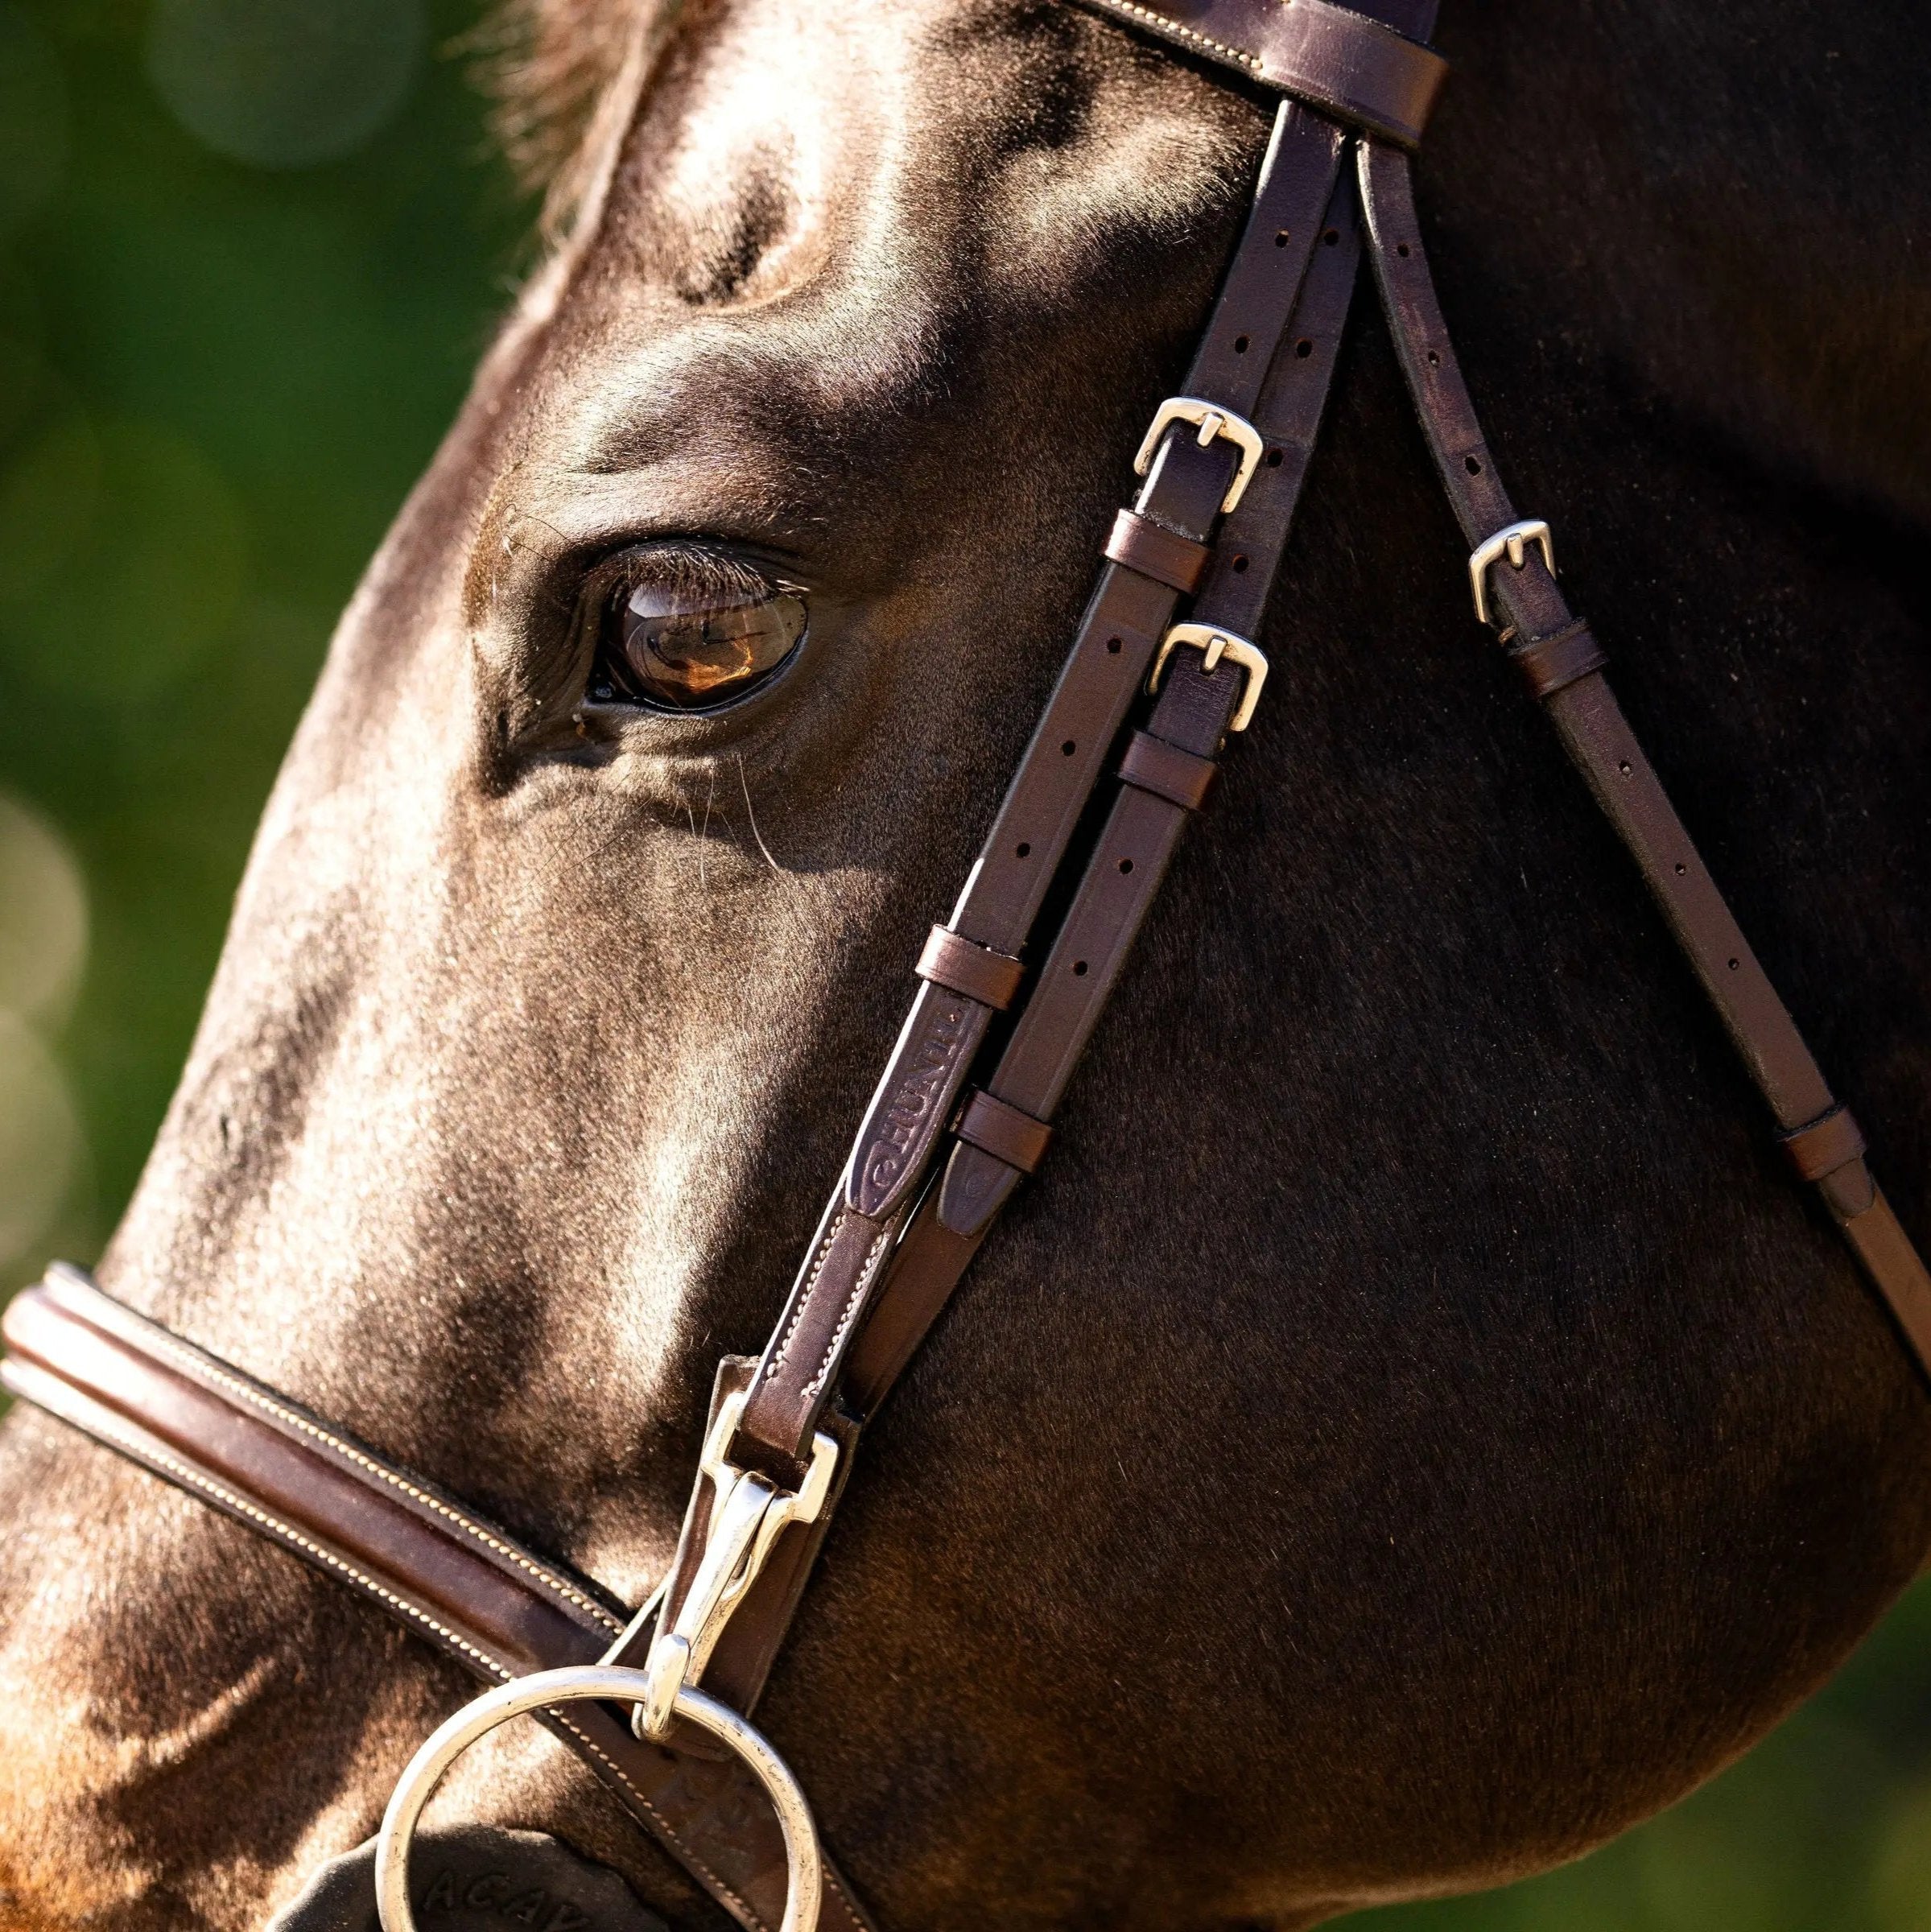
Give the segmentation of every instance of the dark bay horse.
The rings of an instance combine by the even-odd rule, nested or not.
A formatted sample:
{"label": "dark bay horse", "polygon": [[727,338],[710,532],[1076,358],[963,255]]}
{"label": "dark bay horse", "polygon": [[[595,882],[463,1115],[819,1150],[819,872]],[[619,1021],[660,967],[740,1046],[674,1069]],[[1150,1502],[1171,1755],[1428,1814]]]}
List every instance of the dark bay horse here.
{"label": "dark bay horse", "polygon": [[[1742,1751],[1842,1662],[1931,1544],[1931,1410],[1841,1245],[1780,1179],[1746,1088],[1627,864],[1468,613],[1461,559],[1376,317],[1360,310],[1269,630],[1269,702],[1178,868],[1064,1115],[1062,1142],[881,1418],[762,1715],[888,1927],[1296,1928],[1364,1903],[1485,1885],[1570,1857],[1675,1798]],[[1257,94],[1047,0],[570,0],[536,19],[526,104],[564,135],[566,237],[530,286],[349,611],[266,817],[198,1041],[102,1279],[118,1294],[329,1414],[637,1603],[670,1556],[716,1356],[762,1342],[903,1005],[906,965],[951,897],[1056,669],[1141,428],[1174,382],[1230,248],[1269,122]],[[1931,674],[1923,560],[1931,506],[1931,188],[1917,10],[1897,0],[1730,12],[1669,0],[1450,6],[1441,42],[1459,69],[1421,164],[1430,237],[1475,390],[1520,497],[1551,518],[1634,715],[1776,979],[1866,1123],[1904,1223],[1931,1234]],[[244,1532],[35,1414],[14,1414],[0,1465],[0,1923],[13,1932],[256,1927],[319,1860],[368,1837],[402,1761],[467,1688],[427,1651]],[[682,1929],[723,1921],[535,1731],[506,1732],[451,1785],[445,1814],[543,1829],[617,1868]],[[611,613],[748,612],[737,704],[683,714],[612,700]]]}

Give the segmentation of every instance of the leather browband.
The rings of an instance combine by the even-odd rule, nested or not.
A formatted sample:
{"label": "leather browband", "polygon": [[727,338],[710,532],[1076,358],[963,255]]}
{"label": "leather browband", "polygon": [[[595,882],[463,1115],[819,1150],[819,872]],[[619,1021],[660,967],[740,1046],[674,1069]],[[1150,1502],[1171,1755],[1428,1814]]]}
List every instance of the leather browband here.
{"label": "leather browband", "polygon": [[[1418,141],[1446,68],[1427,47],[1435,0],[1371,0],[1374,17],[1320,0],[1081,0],[1081,4],[1285,93],[1248,217],[1178,402],[1196,412],[1159,445],[1135,504],[1120,514],[1071,652],[951,920],[927,939],[911,1010],[764,1356],[721,1364],[710,1409],[742,1398],[730,1462],[794,1486],[815,1432],[836,1444],[836,1476],[817,1519],[782,1530],[711,1651],[703,1687],[749,1713],[803,1591],[869,1417],[907,1364],[1017,1187],[1044,1156],[1054,1116],[1191,816],[1203,806],[1248,676],[1231,646],[1258,635],[1324,408],[1367,227],[1377,283],[1423,429],[1515,663],[1633,858],[1777,1122],[1785,1155],[1821,1199],[1931,1377],[1931,1278],[1871,1174],[1858,1125],[1834,1096],[1710,877],[1607,686],[1602,649],[1568,606],[1503,490],[1453,355],[1416,227],[1405,148]],[[486,1679],[596,1659],[641,1664],[654,1634],[647,1616],[629,1627],[600,1592],[295,1406],[113,1302],[74,1271],[58,1268],[6,1311],[6,1385],[345,1581]],[[575,1704],[547,1719],[747,1932],[771,1932],[784,1902],[785,1862],[775,1822],[740,1765],[678,1732],[660,1749],[599,1705]],[[1096,836],[1093,797],[1180,603],[1190,593],[1186,642],[1124,749]],[[703,1558],[716,1484],[699,1476],[658,1620],[675,1616]],[[1056,932],[1035,930],[1079,827],[1089,848]],[[826,1921],[840,1932],[870,1932],[847,1886],[828,1872]],[[1223,518],[1236,462],[1215,421],[1253,436],[1236,507]],[[1342,125],[1367,131],[1349,171]]]}
{"label": "leather browband", "polygon": [[[1182,48],[1243,72],[1352,127],[1407,148],[1417,146],[1447,74],[1447,64],[1433,50],[1362,11],[1318,0],[1170,0],[1162,6],[1141,6],[1137,0],[1082,0],[1082,3]],[[1428,31],[1415,8],[1418,31]],[[1185,21],[1174,16],[1184,6]]]}

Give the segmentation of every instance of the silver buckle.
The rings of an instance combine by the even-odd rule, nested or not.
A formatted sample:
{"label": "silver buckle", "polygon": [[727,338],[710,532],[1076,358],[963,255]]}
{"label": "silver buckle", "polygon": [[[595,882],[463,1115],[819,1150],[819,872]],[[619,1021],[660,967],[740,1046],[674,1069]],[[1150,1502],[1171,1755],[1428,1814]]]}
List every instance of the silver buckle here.
{"label": "silver buckle", "polygon": [[1176,646],[1184,645],[1203,650],[1203,672],[1211,674],[1225,657],[1243,667],[1247,674],[1243,694],[1228,727],[1232,732],[1244,732],[1254,713],[1269,671],[1265,656],[1252,642],[1228,631],[1191,622],[1174,625],[1166,632],[1157,650],[1148,681],[1149,693],[1157,692],[1166,663]]}
{"label": "silver buckle", "polygon": [[1538,542],[1545,565],[1552,578],[1557,574],[1549,526],[1540,519],[1527,519],[1514,522],[1496,532],[1470,555],[1469,568],[1477,621],[1487,625],[1492,621],[1487,602],[1487,578],[1490,570],[1505,554],[1512,567],[1518,571],[1525,566],[1526,543]]}
{"label": "silver buckle", "polygon": [[[641,1735],[662,1740],[670,1728],[679,1693],[697,1683],[729,1618],[761,1571],[778,1538],[788,1525],[816,1521],[828,1493],[838,1455],[836,1440],[823,1432],[815,1434],[807,1472],[797,1493],[785,1492],[761,1475],[738,1468],[726,1456],[746,1406],[745,1391],[724,1398],[708,1436],[699,1471],[716,1485],[704,1552],[675,1619],[655,1633],[643,1665],[647,1693],[637,1706],[634,1723]],[[629,1640],[629,1631],[612,1653]]]}
{"label": "silver buckle", "polygon": [[1238,505],[1265,452],[1264,440],[1248,421],[1224,407],[1193,397],[1170,397],[1161,404],[1135,457],[1135,473],[1147,475],[1166,429],[1176,421],[1185,421],[1199,426],[1199,446],[1207,448],[1219,437],[1236,444],[1240,452],[1239,466],[1220,506],[1223,514],[1231,513]]}

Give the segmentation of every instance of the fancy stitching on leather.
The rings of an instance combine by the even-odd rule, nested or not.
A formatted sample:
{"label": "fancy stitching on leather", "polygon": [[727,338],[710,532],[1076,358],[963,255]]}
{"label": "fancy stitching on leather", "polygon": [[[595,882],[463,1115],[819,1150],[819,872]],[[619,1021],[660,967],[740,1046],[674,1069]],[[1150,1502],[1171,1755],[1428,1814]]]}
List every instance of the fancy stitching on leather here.
{"label": "fancy stitching on leather", "polygon": [[[516,1674],[455,1631],[277,1517],[259,1508],[232,1489],[193,1468],[105,1414],[89,1417],[89,1430],[116,1443],[134,1459],[190,1489],[198,1489],[365,1591],[395,1612],[416,1622],[469,1657],[498,1682],[513,1682]],[[758,1932],[770,1932],[767,1922],[695,1852],[622,1767],[559,1708],[545,1711],[573,1734],[631,1792],[668,1840],[675,1844]]]}
{"label": "fancy stitching on leather", "polygon": [[876,1265],[892,1229],[889,1226],[881,1230],[865,1256],[858,1278],[851,1291],[815,1376],[803,1391],[807,1397],[815,1397],[823,1387],[834,1361],[840,1344],[855,1316],[858,1303],[873,1278]]}
{"label": "fancy stitching on leather", "polygon": [[769,1932],[768,1926],[755,1909],[711,1868],[676,1831],[625,1769],[559,1708],[545,1707],[545,1712],[577,1738],[584,1748],[604,1765],[644,1809],[661,1833],[757,1932]]}
{"label": "fancy stitching on leather", "polygon": [[613,1635],[625,1626],[611,1613],[520,1551],[493,1536],[451,1506],[414,1485],[373,1457],[362,1453],[296,1413],[273,1401],[238,1377],[229,1374],[201,1357],[198,1351],[159,1328],[146,1340],[160,1352],[169,1355],[195,1374],[208,1377],[266,1413],[275,1416],[457,1525],[478,1542],[528,1572],[564,1599],[585,1610]]}
{"label": "fancy stitching on leather", "polygon": [[783,1364],[790,1342],[795,1334],[812,1290],[823,1271],[848,1209],[841,1208],[827,1233],[805,1281],[798,1292],[790,1317],[769,1367],[774,1373]]}
{"label": "fancy stitching on leather", "polygon": [[97,1416],[89,1418],[88,1430],[118,1444],[131,1458],[187,1488],[200,1490],[300,1551],[310,1559],[340,1574],[386,1605],[393,1612],[416,1622],[468,1656],[498,1681],[510,1682],[515,1674],[478,1646],[286,1522],[247,1501],[244,1496],[128,1430],[118,1422]]}
{"label": "fancy stitching on leather", "polygon": [[1201,47],[1235,60],[1256,74],[1262,73],[1264,64],[1260,56],[1248,51],[1215,39],[1154,10],[1136,3],[1136,0],[1096,0],[1096,3],[1106,11],[1127,15],[1155,32]]}

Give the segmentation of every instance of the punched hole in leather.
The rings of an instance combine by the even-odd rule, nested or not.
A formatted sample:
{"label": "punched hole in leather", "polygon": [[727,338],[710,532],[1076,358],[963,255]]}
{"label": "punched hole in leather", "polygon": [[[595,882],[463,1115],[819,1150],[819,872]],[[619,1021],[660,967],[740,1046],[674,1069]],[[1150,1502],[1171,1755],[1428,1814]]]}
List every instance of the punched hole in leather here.
{"label": "punched hole in leather", "polygon": [[[421,1833],[411,1860],[411,1898],[421,1932],[672,1932],[662,1918],[638,1901],[621,1876],[543,1833],[472,1825]],[[264,1932],[381,1932],[374,1884],[374,1839],[317,1867],[301,1891],[270,1919]]]}

